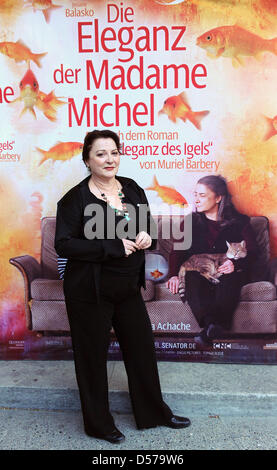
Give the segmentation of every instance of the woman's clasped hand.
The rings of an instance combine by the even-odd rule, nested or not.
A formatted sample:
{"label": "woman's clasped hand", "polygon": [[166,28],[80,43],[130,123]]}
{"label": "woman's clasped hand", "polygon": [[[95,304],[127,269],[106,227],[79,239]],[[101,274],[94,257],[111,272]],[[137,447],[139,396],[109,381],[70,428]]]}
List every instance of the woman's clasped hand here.
{"label": "woman's clasped hand", "polygon": [[150,248],[149,247],[151,246],[152,240],[151,236],[147,233],[143,231],[141,231],[137,236],[135,242],[131,240],[126,239],[122,239],[125,251],[125,256],[127,257],[128,256],[137,250]]}

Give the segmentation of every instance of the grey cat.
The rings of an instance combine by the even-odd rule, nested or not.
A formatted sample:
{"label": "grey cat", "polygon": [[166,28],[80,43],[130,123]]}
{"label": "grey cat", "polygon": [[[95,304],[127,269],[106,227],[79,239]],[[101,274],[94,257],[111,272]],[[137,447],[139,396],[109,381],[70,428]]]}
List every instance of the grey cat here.
{"label": "grey cat", "polygon": [[198,254],[192,255],[189,259],[184,262],[180,268],[178,276],[179,278],[179,294],[181,298],[185,296],[185,275],[187,271],[197,271],[209,281],[217,285],[220,281],[218,278],[223,274],[218,271],[218,267],[222,265],[226,260],[231,259],[236,260],[247,256],[246,243],[244,240],[240,242],[235,242],[229,243],[227,240],[226,242],[228,249],[226,253],[213,254]]}

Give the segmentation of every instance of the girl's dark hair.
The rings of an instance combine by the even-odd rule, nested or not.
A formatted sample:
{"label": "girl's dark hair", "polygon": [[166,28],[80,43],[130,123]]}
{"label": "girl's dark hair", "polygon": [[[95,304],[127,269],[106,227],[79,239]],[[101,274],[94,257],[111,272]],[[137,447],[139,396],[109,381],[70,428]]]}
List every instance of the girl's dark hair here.
{"label": "girl's dark hair", "polygon": [[90,151],[94,141],[99,138],[109,138],[113,139],[119,152],[121,152],[121,146],[119,138],[119,136],[114,132],[113,131],[104,129],[105,130],[95,130],[86,134],[84,141],[82,153],[82,158],[85,164],[88,161],[89,157],[89,153]]}
{"label": "girl's dark hair", "polygon": [[[221,200],[218,207],[218,221],[220,222],[220,226],[224,227],[225,226],[230,225],[236,221],[240,214],[234,206],[231,199],[231,195],[228,190],[227,183],[224,177],[220,175],[210,175],[201,178],[198,182],[198,184],[202,184],[206,186],[213,192],[218,196],[221,196]],[[199,215],[203,215],[199,213]]]}

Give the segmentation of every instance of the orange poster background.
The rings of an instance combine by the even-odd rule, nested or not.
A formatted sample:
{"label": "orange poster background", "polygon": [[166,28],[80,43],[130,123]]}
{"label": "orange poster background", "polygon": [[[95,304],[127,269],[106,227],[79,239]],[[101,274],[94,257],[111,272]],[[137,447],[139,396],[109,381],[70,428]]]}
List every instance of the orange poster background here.
{"label": "orange poster background", "polygon": [[[128,101],[133,109],[138,102],[144,102],[149,114],[153,95],[152,115],[139,116],[128,125],[126,114],[120,110],[119,123],[111,128],[119,133],[123,143],[131,147],[122,158],[120,174],[135,178],[142,187],[148,188],[156,175],[160,185],[172,184],[191,204],[193,187],[199,177],[210,173],[223,175],[227,179],[236,208],[250,216],[263,215],[270,219],[271,255],[277,256],[277,184],[276,180],[277,130],[277,3],[273,0],[198,0],[176,1],[138,0],[122,2],[48,0],[1,0],[0,7],[0,107],[1,117],[0,154],[0,199],[1,203],[0,264],[0,338],[2,342],[21,337],[26,333],[21,275],[8,263],[11,257],[29,254],[40,260],[40,219],[55,214],[57,200],[70,188],[87,175],[81,160],[81,146],[85,133],[94,128],[93,105],[113,104],[117,93],[121,101]],[[129,85],[120,88],[123,78],[114,79],[117,91],[102,80],[98,90],[92,82],[91,90],[87,89],[86,60],[92,60],[98,77],[104,60],[109,62],[109,80],[119,74],[118,64],[126,70],[133,64],[138,65],[141,56],[144,62],[144,85],[130,90]],[[96,18],[101,30],[113,26],[117,40],[106,41],[107,48],[115,47],[115,52],[79,52],[78,22],[93,22]],[[153,26],[168,26],[170,44],[167,51],[160,35],[155,51],[150,39],[148,51],[145,39],[140,42],[141,51],[134,49],[134,56],[128,60],[129,53],[119,49],[118,31],[122,27],[134,27],[134,39],[141,37],[143,25],[153,32]],[[164,65],[187,65],[189,78],[180,70],[177,85],[169,71],[166,87],[163,79]],[[79,118],[85,99],[90,99],[91,123],[85,117],[79,125],[75,116],[70,124],[73,99]],[[208,155],[195,154],[190,159],[185,145],[200,146],[208,144]],[[179,44],[187,49],[170,50],[177,33],[176,26],[187,26]],[[182,93],[183,111],[173,113],[171,104],[166,107],[164,103],[169,98],[179,99]],[[108,22],[107,5],[113,5],[113,13],[118,12],[118,21]],[[193,85],[192,70],[198,64],[203,75],[196,80],[199,86]],[[155,191],[148,191],[147,195],[153,207],[161,201]],[[108,111],[103,109],[104,122],[111,123],[113,109],[111,105]],[[176,148],[171,153],[162,149],[169,142]],[[69,72],[62,82],[60,72],[61,66]],[[207,111],[196,126],[196,113]],[[147,145],[158,150],[156,155],[145,151]],[[139,83],[139,73],[132,72],[133,83]],[[85,26],[82,34],[95,34]],[[88,39],[82,43],[85,48],[92,47]],[[208,43],[207,34],[211,29],[212,37]],[[104,127],[98,115],[98,128]]]}

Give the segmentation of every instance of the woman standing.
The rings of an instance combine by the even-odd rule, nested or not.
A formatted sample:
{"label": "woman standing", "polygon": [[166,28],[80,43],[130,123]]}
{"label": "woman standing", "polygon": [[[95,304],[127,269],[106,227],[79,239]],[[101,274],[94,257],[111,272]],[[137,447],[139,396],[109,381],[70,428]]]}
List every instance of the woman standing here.
{"label": "woman standing", "polygon": [[196,185],[194,196],[196,210],[192,218],[192,244],[189,250],[172,252],[170,263],[170,278],[166,285],[174,295],[178,290],[179,286],[178,271],[183,262],[195,254],[206,253],[225,253],[227,249],[226,241],[233,242],[246,241],[247,257],[236,260],[228,260],[221,265],[218,270],[222,275],[218,284],[213,284],[196,271],[186,272],[186,298],[197,321],[202,330],[195,340],[198,345],[204,347],[211,345],[213,339],[220,338],[224,330],[230,330],[234,313],[239,301],[241,287],[249,281],[251,270],[251,263],[257,254],[257,246],[254,233],[248,216],[239,213],[232,203],[225,179],[220,176],[212,175],[201,178]]}
{"label": "woman standing", "polygon": [[[104,439],[114,443],[124,441],[124,436],[116,427],[109,409],[107,375],[107,357],[110,340],[110,331],[113,327],[121,349],[128,378],[129,390],[136,423],[138,429],[154,427],[160,425],[178,428],[189,426],[190,420],[186,418],[175,416],[163,400],[160,387],[151,323],[140,290],[141,286],[145,286],[145,260],[144,249],[154,249],[157,241],[148,234],[153,226],[153,220],[148,209],[144,228],[140,222],[141,206],[148,208],[148,201],[142,188],[131,178],[116,176],[120,161],[120,142],[117,134],[108,130],[100,131],[96,130],[86,135],[83,148],[83,160],[91,174],[80,183],[65,194],[58,203],[56,228],[55,247],[58,255],[68,259],[64,276],[64,292],[72,339],[76,374],[80,394],[85,430],[88,435]],[[118,236],[116,230],[110,236],[110,230],[115,220],[115,229],[133,225],[133,236]],[[93,227],[91,224],[92,214],[96,214]]]}

